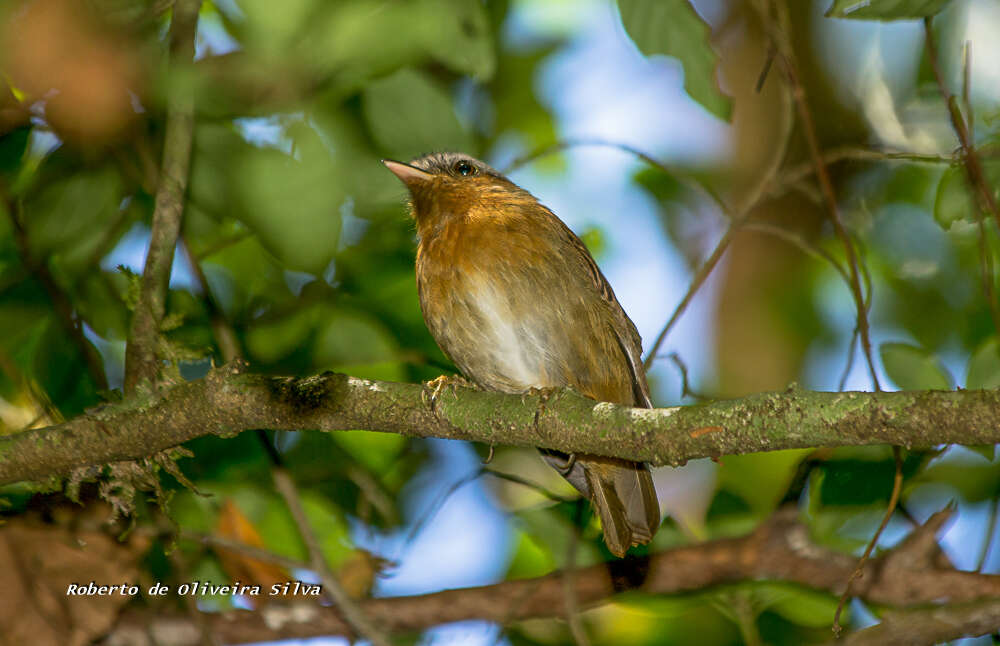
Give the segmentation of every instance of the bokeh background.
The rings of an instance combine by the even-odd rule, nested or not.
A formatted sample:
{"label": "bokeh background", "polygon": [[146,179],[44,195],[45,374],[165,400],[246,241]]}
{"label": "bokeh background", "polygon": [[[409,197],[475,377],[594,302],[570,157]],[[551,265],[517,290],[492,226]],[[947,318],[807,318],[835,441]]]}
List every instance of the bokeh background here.
{"label": "bokeh background", "polygon": [[[728,223],[712,194],[737,205],[779,149],[788,113],[778,70],[755,88],[767,57],[767,40],[751,2],[695,0],[694,7],[712,32],[686,29],[680,57],[646,56],[623,26],[617,3],[600,0],[422,1],[214,0],[201,8],[194,65],[167,70],[165,53],[170,3],[129,0],[2,2],[0,153],[4,207],[0,225],[0,419],[4,433],[57,422],[111,397],[121,387],[132,278],[143,269],[161,150],[166,96],[182,87],[196,95],[195,139],[183,232],[171,278],[169,348],[184,378],[199,378],[214,363],[242,354],[256,372],[304,375],[329,369],[368,378],[416,382],[454,370],[423,326],[413,279],[414,234],[401,185],[377,161],[448,149],[474,153],[535,194],[585,240],[649,348]],[[830,165],[841,209],[870,279],[872,333],[881,380],[890,389],[1000,386],[998,343],[979,281],[979,231],[962,168],[948,161],[958,145],[926,59],[921,21],[880,22],[825,17],[831,0],[788,2],[795,48],[823,147],[876,152]],[[593,520],[578,526],[575,503],[559,502],[488,472],[515,473],[565,497],[574,493],[530,451],[504,449],[483,469],[484,446],[359,432],[278,434],[273,440],[293,470],[334,568],[356,560],[359,548],[392,562],[366,576],[376,596],[412,594],[543,574],[563,566],[570,535],[581,531],[578,565],[607,559]],[[658,407],[799,385],[818,390],[873,388],[854,341],[855,311],[849,290],[823,254],[844,262],[813,178],[807,174],[753,210],[758,229],[742,232],[669,335],[649,373]],[[859,554],[885,512],[894,466],[889,447],[737,455],[654,472],[666,521],[650,550],[750,531],[781,503],[798,504],[819,541]],[[836,598],[778,585],[750,585],[672,598],[629,597],[584,614],[591,640],[601,644],[803,643],[827,638]],[[954,500],[960,510],[941,543],[957,567],[995,572],[1000,566],[994,531],[1000,469],[991,447],[942,449],[906,458],[902,502],[879,545],[892,546],[916,523]],[[205,498],[163,475],[169,517],[184,530],[214,532],[234,505],[272,551],[302,556],[286,511],[269,483],[267,458],[251,435],[189,443],[195,457],[178,463]],[[934,21],[943,68],[952,91],[960,94],[967,75],[975,136],[994,186],[1000,186],[1000,5],[991,0],[951,0]],[[539,620],[503,627],[478,621],[439,627],[410,639],[425,644],[557,644],[571,641],[564,623]],[[233,574],[212,550],[180,542],[179,551],[192,578],[225,581]],[[167,540],[155,540],[147,569],[167,581],[180,577]],[[19,514],[37,492],[23,484],[0,490],[9,515]],[[782,169],[808,165],[807,148],[796,126]],[[648,31],[676,35],[677,14],[653,11]],[[851,626],[874,623],[873,608],[851,604]],[[200,608],[246,607],[245,599],[204,597]],[[997,228],[988,221],[985,238],[991,259],[997,252]],[[136,510],[140,525],[158,514],[152,499]],[[732,593],[750,600],[751,616],[733,609]]]}

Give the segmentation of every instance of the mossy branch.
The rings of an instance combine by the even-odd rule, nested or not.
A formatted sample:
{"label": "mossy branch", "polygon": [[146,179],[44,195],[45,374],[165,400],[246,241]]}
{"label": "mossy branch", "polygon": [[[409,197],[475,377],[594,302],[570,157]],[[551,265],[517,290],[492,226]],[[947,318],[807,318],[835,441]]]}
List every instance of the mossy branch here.
{"label": "mossy branch", "polygon": [[807,391],[795,388],[729,400],[660,409],[640,409],[593,401],[567,389],[544,400],[540,395],[508,395],[465,388],[445,389],[432,407],[429,391],[421,385],[367,380],[331,373],[301,378],[243,374],[232,366],[211,371],[205,378],[93,410],[66,423],[0,437],[0,484],[66,475],[77,468],[145,457],[195,438],[210,435],[230,437],[249,429],[340,431],[362,429],[421,437],[449,438],[504,445],[535,446],[676,465],[694,458],[807,447],[891,444],[922,448],[947,443],[974,445],[1000,443],[1000,390],[919,391],[884,393]]}

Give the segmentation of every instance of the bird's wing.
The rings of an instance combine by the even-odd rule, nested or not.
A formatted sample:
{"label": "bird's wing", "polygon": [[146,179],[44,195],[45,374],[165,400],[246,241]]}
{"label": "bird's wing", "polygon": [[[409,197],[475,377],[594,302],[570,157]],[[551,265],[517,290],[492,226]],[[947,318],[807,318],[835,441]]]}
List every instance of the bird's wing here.
{"label": "bird's wing", "polygon": [[554,219],[560,224],[561,231],[576,253],[578,259],[586,269],[591,284],[607,305],[613,319],[613,332],[626,360],[631,378],[636,406],[650,408],[652,404],[641,356],[642,345],[641,338],[634,324],[623,310],[606,278],[600,270],[586,246],[563,222],[553,215]]}

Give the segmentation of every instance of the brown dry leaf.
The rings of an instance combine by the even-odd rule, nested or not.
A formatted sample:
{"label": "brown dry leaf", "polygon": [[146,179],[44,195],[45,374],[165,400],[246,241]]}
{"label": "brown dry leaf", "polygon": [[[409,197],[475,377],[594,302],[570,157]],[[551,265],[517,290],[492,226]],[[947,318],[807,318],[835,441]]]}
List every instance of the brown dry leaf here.
{"label": "brown dry leaf", "polygon": [[114,623],[120,610],[131,599],[130,595],[86,596],[66,595],[71,582],[85,586],[92,581],[97,585],[130,584],[140,587],[138,562],[148,547],[148,541],[134,536],[125,543],[102,531],[74,529],[25,518],[13,518],[0,526],[0,586],[4,601],[0,605],[0,646],[31,644],[35,646],[82,646],[107,633]]}
{"label": "brown dry leaf", "polygon": [[[224,570],[231,580],[243,584],[260,586],[262,590],[269,590],[272,585],[286,582],[292,579],[288,571],[282,567],[275,564],[255,559],[235,551],[215,546],[214,550],[218,557]],[[260,535],[253,524],[230,498],[222,504],[216,530],[218,535],[250,546],[267,549]]]}
{"label": "brown dry leaf", "polygon": [[115,139],[137,118],[131,98],[143,95],[143,72],[138,49],[130,39],[100,24],[80,3],[69,0],[36,0],[9,11],[7,24],[0,29],[0,41],[3,45],[0,55],[6,66],[5,71],[15,86],[26,94],[28,101],[46,99],[46,118],[60,136],[92,144]]}

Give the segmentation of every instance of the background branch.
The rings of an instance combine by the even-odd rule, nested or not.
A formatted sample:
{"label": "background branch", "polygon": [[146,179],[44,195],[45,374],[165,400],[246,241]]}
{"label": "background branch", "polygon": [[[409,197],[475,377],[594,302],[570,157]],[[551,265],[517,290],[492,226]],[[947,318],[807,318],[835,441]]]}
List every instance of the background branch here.
{"label": "background branch", "polygon": [[[180,232],[190,161],[194,122],[194,100],[191,90],[180,81],[169,96],[163,156],[153,216],[151,236],[142,279],[142,285],[129,333],[125,365],[125,389],[130,392],[142,380],[155,381],[159,370],[157,355],[161,321],[164,315],[174,252]],[[177,0],[174,4],[171,25],[171,59],[173,70],[192,61],[200,0]]]}
{"label": "background branch", "polygon": [[[808,528],[796,521],[797,511],[790,508],[779,511],[750,535],[733,539],[720,539],[642,557],[615,561],[576,570],[574,576],[577,600],[581,607],[592,607],[625,590],[634,589],[653,594],[676,594],[750,580],[767,579],[795,583],[836,594],[841,591],[856,562],[852,556],[831,551],[810,541]],[[539,617],[565,617],[564,572],[556,572],[545,576],[416,596],[368,600],[359,604],[371,620],[390,632],[410,632],[449,622],[477,619],[501,623]],[[957,571],[936,566],[927,556],[928,544],[922,540],[908,540],[894,550],[868,562],[855,594],[872,603],[909,608],[947,597],[953,605],[1000,596],[1000,576]],[[349,633],[349,629],[335,612],[312,606],[313,612],[301,612],[298,618],[269,624],[267,617],[247,612],[233,612],[211,617],[214,634],[227,644]],[[139,609],[125,616],[117,629],[173,618],[154,619]],[[945,512],[914,532],[918,537],[933,536],[947,517]],[[622,575],[634,568],[648,558],[645,580],[629,580]],[[997,623],[969,623],[973,631],[990,632]],[[978,603],[996,609],[996,601]]]}

